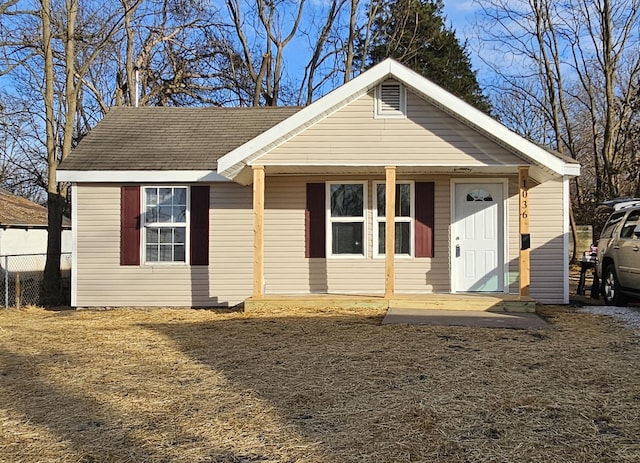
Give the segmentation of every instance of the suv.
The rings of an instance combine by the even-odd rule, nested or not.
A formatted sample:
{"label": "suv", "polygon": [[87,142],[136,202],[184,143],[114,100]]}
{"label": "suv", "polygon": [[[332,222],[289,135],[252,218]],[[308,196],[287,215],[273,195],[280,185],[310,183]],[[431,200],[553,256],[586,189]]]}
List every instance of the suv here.
{"label": "suv", "polygon": [[628,297],[640,297],[640,198],[627,198],[605,202],[603,205],[614,208],[614,212],[609,217],[602,231],[598,244],[596,270],[601,280],[601,292],[606,303],[621,306],[625,305]]}

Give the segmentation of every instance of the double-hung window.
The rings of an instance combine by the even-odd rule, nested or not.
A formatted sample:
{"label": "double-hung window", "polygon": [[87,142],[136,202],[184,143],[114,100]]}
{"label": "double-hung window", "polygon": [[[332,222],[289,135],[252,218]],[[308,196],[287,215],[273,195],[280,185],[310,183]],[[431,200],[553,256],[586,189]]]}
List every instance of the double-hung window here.
{"label": "double-hung window", "polygon": [[335,182],[328,182],[327,197],[328,212],[327,216],[329,233],[327,244],[328,255],[357,256],[365,256],[366,248],[365,244],[366,236],[366,182],[339,183]]}
{"label": "double-hung window", "polygon": [[[395,255],[413,256],[414,254],[414,186],[413,182],[396,182],[396,192],[395,215],[394,219],[395,225]],[[374,184],[376,193],[374,212],[374,244],[377,255],[384,255],[386,243],[385,235],[386,227],[386,184],[377,182]]]}
{"label": "double-hung window", "polygon": [[143,194],[144,207],[143,258],[144,263],[186,263],[187,233],[188,187],[161,187],[144,187]]}

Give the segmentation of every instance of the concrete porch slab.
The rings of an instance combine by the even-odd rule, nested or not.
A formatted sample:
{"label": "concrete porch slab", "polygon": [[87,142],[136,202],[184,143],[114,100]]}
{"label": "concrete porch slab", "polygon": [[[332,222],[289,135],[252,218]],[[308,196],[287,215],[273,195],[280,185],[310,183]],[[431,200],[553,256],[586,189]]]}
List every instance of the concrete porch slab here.
{"label": "concrete porch slab", "polygon": [[541,329],[551,326],[535,313],[516,312],[492,312],[484,311],[428,309],[404,308],[389,308],[381,324],[403,324],[453,326],[480,327],[523,329]]}

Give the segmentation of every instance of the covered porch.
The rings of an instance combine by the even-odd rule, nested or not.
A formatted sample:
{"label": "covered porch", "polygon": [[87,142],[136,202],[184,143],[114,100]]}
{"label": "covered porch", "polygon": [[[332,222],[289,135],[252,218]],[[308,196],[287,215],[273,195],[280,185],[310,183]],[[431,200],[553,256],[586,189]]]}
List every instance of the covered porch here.
{"label": "covered porch", "polygon": [[[389,166],[365,169],[367,176],[377,171],[380,178],[383,174],[386,200],[384,206],[385,240],[384,247],[386,251],[380,259],[384,264],[384,278],[374,290],[353,293],[349,291],[305,292],[279,290],[277,294],[267,291],[265,269],[265,181],[268,176],[283,177],[299,174],[299,172],[284,172],[282,166],[275,169],[270,166],[252,165],[253,199],[253,287],[252,296],[245,300],[245,310],[254,310],[272,307],[286,308],[307,307],[316,308],[339,307],[409,308],[418,309],[467,310],[501,312],[535,312],[535,301],[529,296],[530,282],[530,254],[528,197],[529,181],[529,166],[515,166],[503,167],[499,172],[494,169],[467,169],[466,175],[477,178],[484,176],[495,179],[501,176],[516,178],[518,183],[517,197],[519,249],[517,253],[517,277],[516,288],[505,283],[504,291],[456,291],[452,284],[449,292],[435,291],[431,292],[409,293],[397,290],[397,268],[398,258],[406,260],[406,256],[396,256],[396,215],[398,174],[402,178],[407,178],[407,167]],[[432,167],[427,173],[453,176],[453,171],[436,173]],[[412,174],[425,174],[412,167]],[[503,201],[507,202],[506,191]],[[454,251],[445,250],[450,254]]]}

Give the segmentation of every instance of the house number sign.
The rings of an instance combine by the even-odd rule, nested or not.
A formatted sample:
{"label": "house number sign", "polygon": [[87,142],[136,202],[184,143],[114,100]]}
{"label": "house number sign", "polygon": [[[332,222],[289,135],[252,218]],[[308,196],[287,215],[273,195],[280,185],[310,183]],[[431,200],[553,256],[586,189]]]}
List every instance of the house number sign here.
{"label": "house number sign", "polygon": [[530,249],[529,219],[528,186],[528,169],[525,168],[520,170],[520,203],[519,207],[520,213],[520,222],[521,244],[521,250],[525,250]]}

